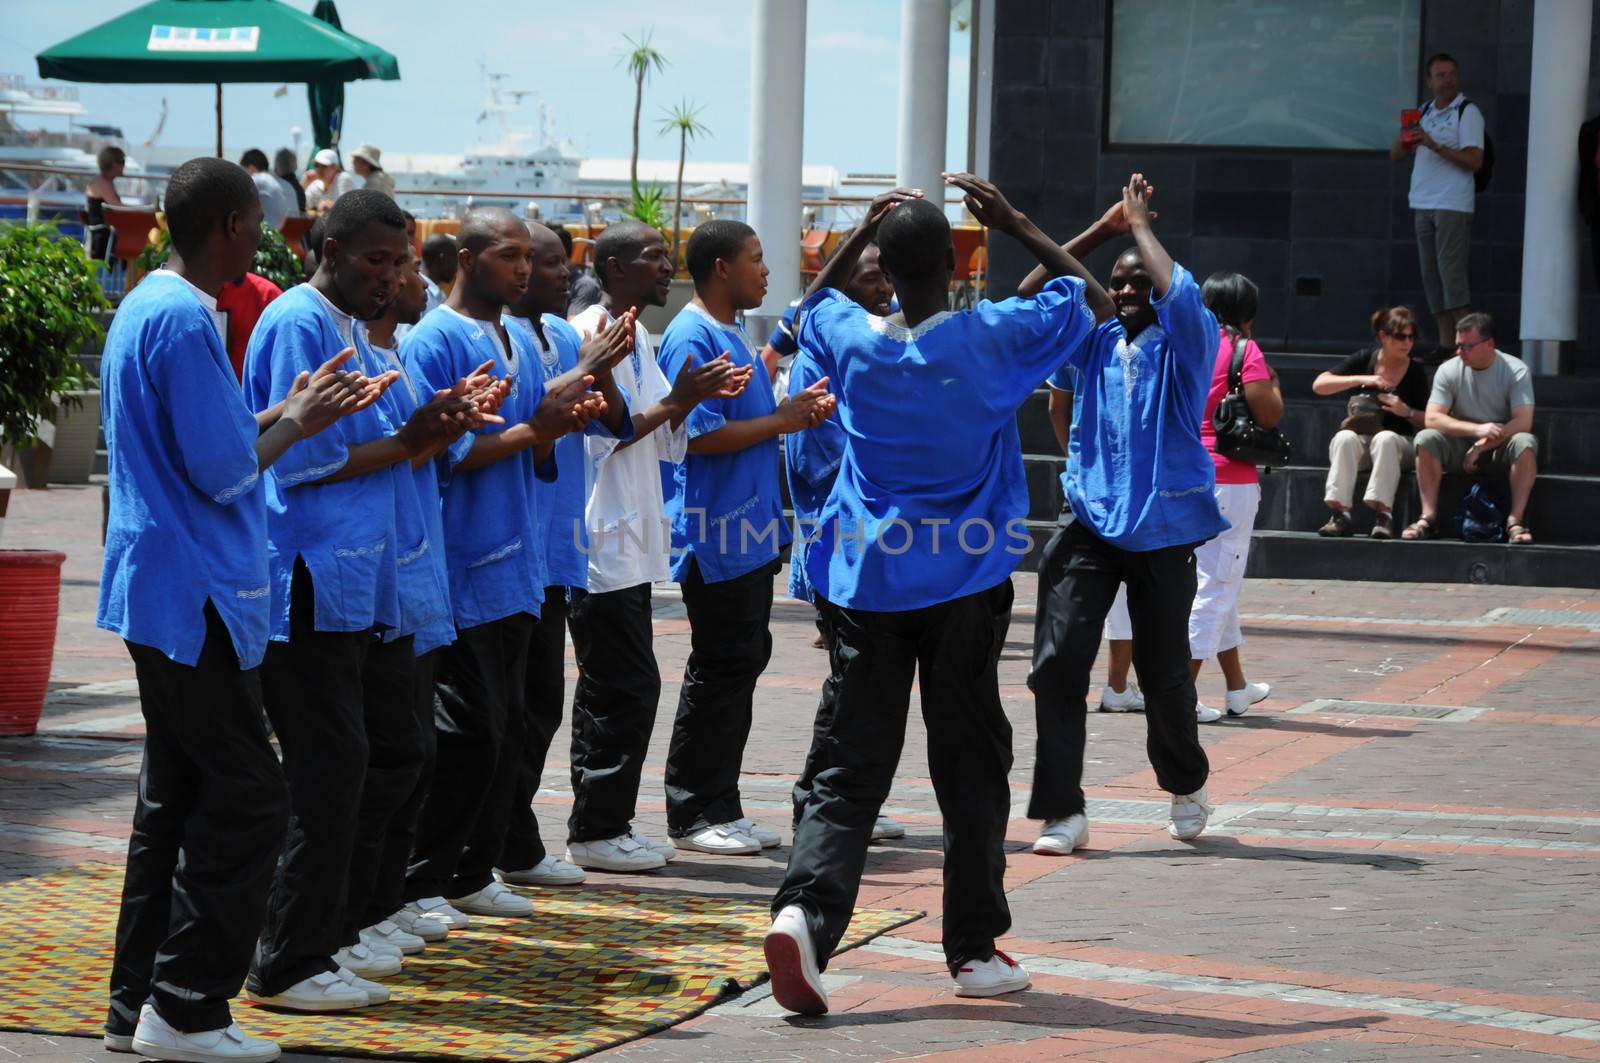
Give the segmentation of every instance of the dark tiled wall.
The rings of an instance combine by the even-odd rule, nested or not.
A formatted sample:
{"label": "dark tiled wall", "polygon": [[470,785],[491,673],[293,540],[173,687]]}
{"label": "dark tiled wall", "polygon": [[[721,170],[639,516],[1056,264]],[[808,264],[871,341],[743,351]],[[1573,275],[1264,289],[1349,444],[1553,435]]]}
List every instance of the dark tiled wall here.
{"label": "dark tiled wall", "polygon": [[[1385,156],[1223,153],[1213,150],[1145,154],[1107,150],[1100,143],[1107,0],[998,0],[990,174],[1024,210],[1062,240],[1077,232],[1115,200],[1128,174],[1140,168],[1156,186],[1157,231],[1176,258],[1201,278],[1215,269],[1239,269],[1261,285],[1264,300],[1255,331],[1270,349],[1345,350],[1367,339],[1366,320],[1379,305],[1408,303],[1425,315],[1408,193],[1410,167]],[[1463,91],[1483,109],[1498,157],[1490,190],[1477,199],[1471,275],[1474,305],[1493,314],[1510,349],[1518,332],[1533,0],[1424,0],[1424,52],[1449,51],[1461,62]],[[1581,370],[1600,371],[1600,298],[1585,236],[1580,242],[1583,278],[1578,363]],[[1012,287],[1030,264],[1016,243],[1000,237],[992,254],[995,291]],[[1597,42],[1590,60],[1590,111],[1600,110],[1600,48]],[[1321,296],[1295,295],[1295,278],[1321,276]],[[1097,276],[1106,276],[1117,248],[1105,248],[1089,259]],[[1573,225],[1583,226],[1573,205]]]}

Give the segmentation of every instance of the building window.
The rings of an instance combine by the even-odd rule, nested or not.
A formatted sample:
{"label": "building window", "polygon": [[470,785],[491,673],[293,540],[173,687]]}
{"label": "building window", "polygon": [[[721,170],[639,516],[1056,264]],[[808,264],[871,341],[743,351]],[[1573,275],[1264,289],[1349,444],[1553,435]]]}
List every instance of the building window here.
{"label": "building window", "polygon": [[1418,104],[1422,0],[1110,0],[1105,138],[1114,146],[1175,145],[1350,150],[1384,150],[1398,134],[1400,110]]}

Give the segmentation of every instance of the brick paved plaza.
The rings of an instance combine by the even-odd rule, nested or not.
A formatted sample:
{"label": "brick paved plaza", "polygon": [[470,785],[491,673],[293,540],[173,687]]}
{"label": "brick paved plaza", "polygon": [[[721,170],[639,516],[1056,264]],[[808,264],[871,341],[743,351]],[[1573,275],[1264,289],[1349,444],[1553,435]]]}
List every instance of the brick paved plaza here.
{"label": "brick paved plaza", "polygon": [[[1243,593],[1249,675],[1273,683],[1274,695],[1242,719],[1204,727],[1217,813],[1197,844],[1175,843],[1163,830],[1167,808],[1145,760],[1140,716],[1099,714],[1090,717],[1090,850],[1065,860],[1031,855],[1035,825],[1023,818],[1033,761],[1033,702],[1025,686],[1035,580],[1018,575],[1018,606],[1001,673],[1016,749],[1008,879],[1015,927],[1004,943],[1035,975],[1031,991],[985,1002],[952,997],[938,946],[940,827],[915,719],[888,810],[909,825],[909,837],[877,848],[868,863],[861,904],[923,909],[931,914],[838,959],[826,974],[834,1012],[823,1019],[786,1019],[760,987],[688,1023],[603,1054],[626,1060],[1006,1059],[1288,1060],[1600,1058],[1600,705],[1600,591],[1251,580]],[[39,736],[0,741],[0,872],[6,880],[82,862],[122,862],[139,761],[141,727],[130,662],[119,640],[92,627],[99,562],[100,488],[66,488],[14,495],[3,544],[67,551],[54,683]],[[787,822],[787,789],[805,751],[825,656],[811,647],[810,609],[782,598],[774,612],[775,657],[761,685],[744,778],[747,809],[777,825]],[[688,855],[644,880],[653,888],[714,891],[765,902],[778,882],[786,850],[756,858]],[[657,651],[667,681],[642,803],[647,828],[664,834],[660,774],[688,635],[681,605],[670,587],[657,596]],[[96,1041],[0,1033],[0,1056],[42,1060],[108,1059]],[[569,797],[563,741],[558,740],[538,802],[548,837],[559,836]],[[1203,675],[1201,697],[1220,704],[1220,676]],[[20,933],[28,913],[4,912],[5,933]]]}

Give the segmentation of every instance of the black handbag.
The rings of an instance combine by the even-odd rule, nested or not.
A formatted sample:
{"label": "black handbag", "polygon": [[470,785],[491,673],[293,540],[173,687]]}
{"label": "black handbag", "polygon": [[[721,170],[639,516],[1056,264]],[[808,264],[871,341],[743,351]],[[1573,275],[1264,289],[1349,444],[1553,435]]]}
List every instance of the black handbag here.
{"label": "black handbag", "polygon": [[1291,459],[1291,448],[1288,440],[1277,427],[1263,428],[1255,423],[1243,393],[1242,375],[1245,347],[1245,339],[1231,329],[1227,331],[1234,343],[1229,374],[1229,390],[1219,402],[1213,415],[1217,453],[1234,460],[1269,468],[1287,465]]}

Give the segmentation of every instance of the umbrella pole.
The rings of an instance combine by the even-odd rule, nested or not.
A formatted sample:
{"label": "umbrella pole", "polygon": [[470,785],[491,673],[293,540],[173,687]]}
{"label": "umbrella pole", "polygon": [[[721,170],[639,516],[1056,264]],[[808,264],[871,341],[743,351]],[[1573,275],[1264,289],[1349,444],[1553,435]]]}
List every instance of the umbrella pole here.
{"label": "umbrella pole", "polygon": [[224,153],[223,142],[223,125],[222,121],[223,105],[223,91],[221,83],[216,83],[215,89],[216,139],[216,154],[218,158],[222,158]]}

